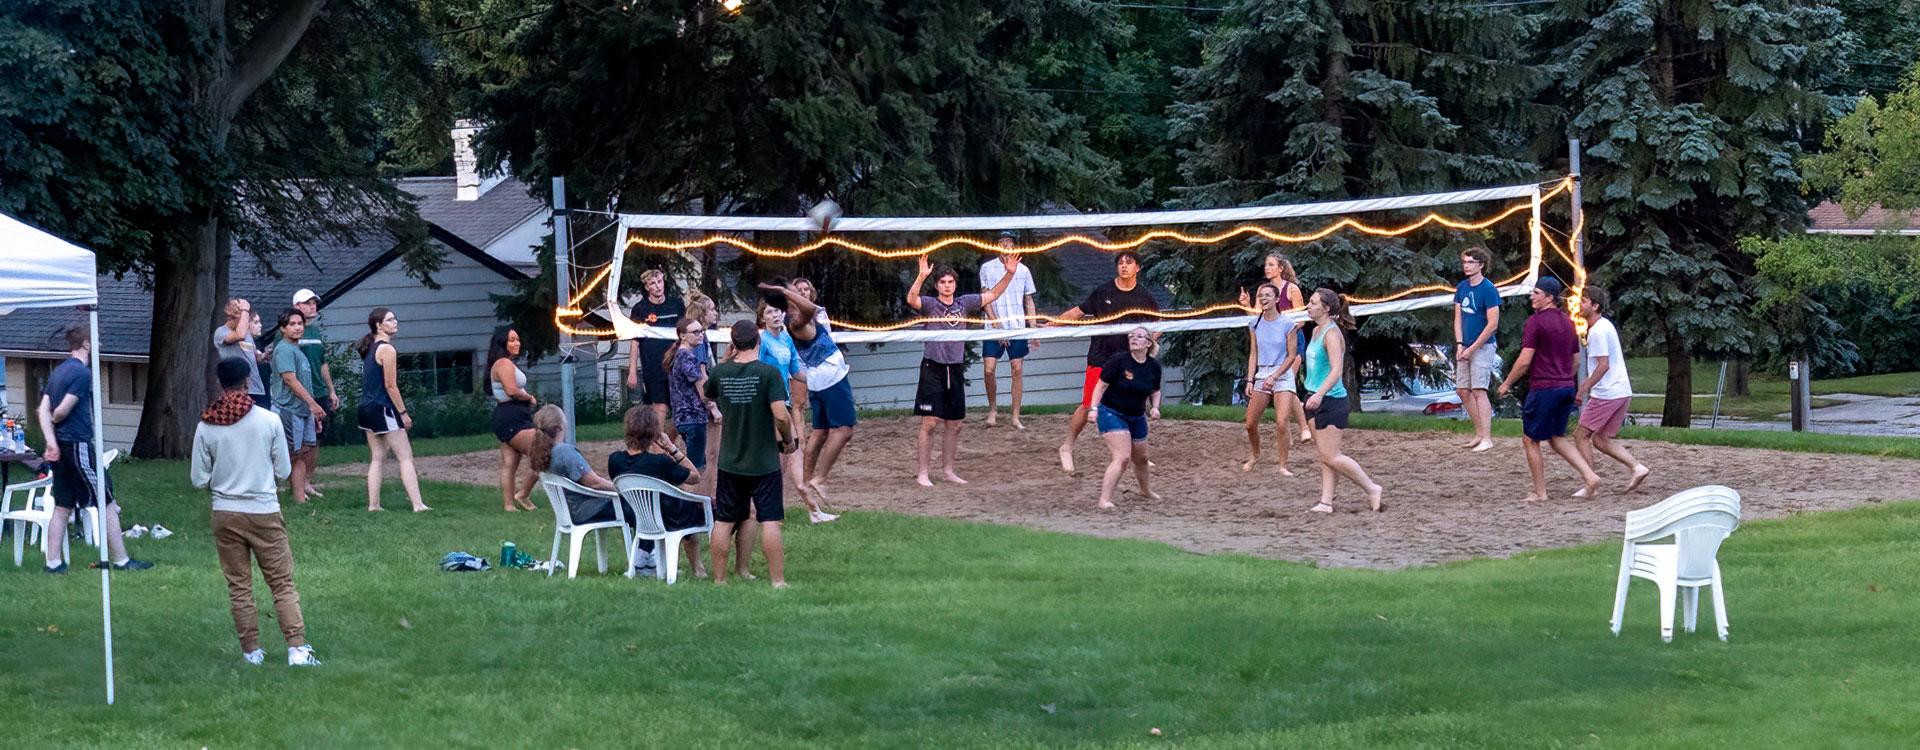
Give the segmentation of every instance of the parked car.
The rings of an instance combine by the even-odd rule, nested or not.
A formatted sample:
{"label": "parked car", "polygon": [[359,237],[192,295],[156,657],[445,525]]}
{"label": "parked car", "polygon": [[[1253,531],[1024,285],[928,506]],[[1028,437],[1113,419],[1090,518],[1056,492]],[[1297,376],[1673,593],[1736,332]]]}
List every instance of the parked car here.
{"label": "parked car", "polygon": [[[1453,381],[1450,363],[1441,347],[1421,344],[1412,346],[1422,366],[1416,374],[1394,374],[1363,377],[1361,387],[1362,411],[1378,413],[1418,414],[1463,420],[1466,415]],[[1494,379],[1498,381],[1503,371],[1503,363],[1496,362]]]}

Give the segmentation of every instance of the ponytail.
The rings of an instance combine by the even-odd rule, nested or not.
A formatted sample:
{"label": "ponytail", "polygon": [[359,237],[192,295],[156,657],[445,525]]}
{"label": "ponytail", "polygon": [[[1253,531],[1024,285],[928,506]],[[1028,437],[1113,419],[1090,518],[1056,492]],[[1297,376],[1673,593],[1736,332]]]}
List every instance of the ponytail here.
{"label": "ponytail", "polygon": [[681,318],[675,327],[676,337],[674,342],[665,353],[662,363],[663,370],[670,372],[677,355],[682,348],[681,342],[689,327],[692,323],[697,322],[692,314],[683,314]]}
{"label": "ponytail", "polygon": [[374,345],[376,334],[380,325],[388,315],[392,313],[391,309],[384,307],[375,307],[369,314],[367,321],[369,332],[361,338],[357,345],[357,351],[360,357],[365,358]]}
{"label": "ponytail", "polygon": [[1326,309],[1328,318],[1340,328],[1353,331],[1358,325],[1352,316],[1346,301],[1341,295],[1326,287],[1322,287],[1315,290],[1312,296],[1320,301]]}

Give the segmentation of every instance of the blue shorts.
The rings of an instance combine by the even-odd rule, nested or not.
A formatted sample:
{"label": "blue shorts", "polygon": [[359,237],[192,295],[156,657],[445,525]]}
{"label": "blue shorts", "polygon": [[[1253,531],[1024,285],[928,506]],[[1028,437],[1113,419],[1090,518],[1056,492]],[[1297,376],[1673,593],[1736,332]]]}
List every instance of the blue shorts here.
{"label": "blue shorts", "polygon": [[1028,342],[1023,339],[1011,339],[1009,340],[988,340],[983,342],[982,355],[984,359],[1007,359],[1018,360],[1026,358],[1030,352]]}
{"label": "blue shorts", "polygon": [[823,390],[809,391],[811,399],[812,429],[821,430],[850,427],[858,424],[856,409],[849,378],[843,379]]}
{"label": "blue shorts", "polygon": [[1096,424],[1100,433],[1104,434],[1112,432],[1126,431],[1130,433],[1133,442],[1146,442],[1148,437],[1148,420],[1145,415],[1133,416],[1124,415],[1103,404],[1097,408]]}
{"label": "blue shorts", "polygon": [[1529,390],[1522,407],[1523,431],[1527,439],[1537,442],[1542,442],[1565,435],[1568,422],[1574,406],[1575,387],[1559,387]]}
{"label": "blue shorts", "polygon": [[689,460],[697,470],[704,470],[706,466],[706,452],[708,423],[704,422],[676,424],[676,430],[682,438],[685,444],[685,452]]}

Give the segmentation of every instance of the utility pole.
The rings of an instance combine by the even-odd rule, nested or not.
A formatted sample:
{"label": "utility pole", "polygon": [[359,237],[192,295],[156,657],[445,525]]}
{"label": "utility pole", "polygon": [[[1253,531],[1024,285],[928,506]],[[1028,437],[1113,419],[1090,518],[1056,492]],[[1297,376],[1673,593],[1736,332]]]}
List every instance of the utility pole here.
{"label": "utility pole", "polygon": [[[555,250],[556,308],[568,306],[571,299],[570,280],[570,216],[566,204],[564,177],[556,176],[552,178],[552,204]],[[566,436],[569,443],[575,442],[576,415],[575,410],[574,357],[572,335],[559,322],[560,317],[556,313],[555,320],[558,331],[562,393],[561,402],[566,415]]]}

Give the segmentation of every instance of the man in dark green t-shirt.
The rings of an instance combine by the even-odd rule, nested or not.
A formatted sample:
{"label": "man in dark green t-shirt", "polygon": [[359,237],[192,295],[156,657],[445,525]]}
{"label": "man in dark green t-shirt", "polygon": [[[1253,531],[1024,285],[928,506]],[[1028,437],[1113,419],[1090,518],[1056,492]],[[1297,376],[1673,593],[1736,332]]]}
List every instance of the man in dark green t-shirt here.
{"label": "man in dark green t-shirt", "polygon": [[[793,452],[799,446],[789,419],[784,381],[779,370],[758,360],[759,331],[751,321],[737,321],[731,328],[732,351],[727,359],[710,369],[704,394],[718,405],[725,425],[718,456],[713,533],[710,546],[714,583],[725,584],[732,532],[736,524],[759,522],[761,545],[767,559],[770,578],[775,588],[786,588],[781,527],[784,511],[780,454]],[[741,553],[747,555],[749,548],[743,538]]]}

